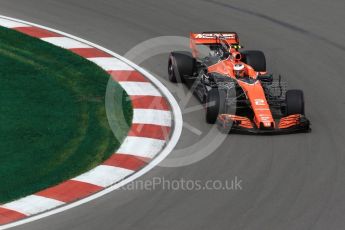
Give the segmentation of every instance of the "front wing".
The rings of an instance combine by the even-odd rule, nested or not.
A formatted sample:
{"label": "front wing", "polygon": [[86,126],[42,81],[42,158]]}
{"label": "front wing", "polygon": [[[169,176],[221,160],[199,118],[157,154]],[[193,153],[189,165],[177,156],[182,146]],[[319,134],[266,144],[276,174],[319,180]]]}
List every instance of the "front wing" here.
{"label": "front wing", "polygon": [[286,134],[307,132],[311,132],[310,126],[310,122],[304,115],[298,114],[287,116],[280,119],[277,123],[276,127],[267,129],[268,128],[258,128],[249,118],[235,115],[227,114],[222,114],[218,116],[217,123],[219,129],[224,133],[254,134],[272,135],[281,134]]}

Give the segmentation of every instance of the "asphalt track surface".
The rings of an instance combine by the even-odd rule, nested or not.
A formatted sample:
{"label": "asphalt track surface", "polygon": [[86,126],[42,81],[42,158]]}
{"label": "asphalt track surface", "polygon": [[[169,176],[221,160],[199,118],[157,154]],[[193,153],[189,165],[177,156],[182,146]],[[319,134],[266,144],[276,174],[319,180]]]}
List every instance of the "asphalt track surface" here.
{"label": "asphalt track surface", "polygon": [[[306,112],[312,122],[312,133],[282,136],[253,136],[231,135],[209,156],[194,164],[177,168],[157,167],[144,176],[142,180],[160,177],[167,179],[214,179],[225,180],[236,176],[243,180],[243,189],[236,191],[169,191],[158,189],[151,191],[136,190],[132,191],[117,191],[78,207],[16,228],[28,230],[63,229],[75,230],[98,229],[190,229],[256,229],[317,229],[344,229],[345,225],[345,171],[344,166],[345,138],[344,131],[345,101],[344,92],[345,78],[344,73],[345,41],[345,2],[341,0],[327,1],[316,0],[300,1],[295,0],[285,1],[270,0],[254,1],[197,0],[185,1],[151,1],[69,0],[1,0],[0,13],[48,26],[79,36],[108,48],[123,55],[134,46],[148,39],[163,35],[188,36],[189,31],[232,30],[239,32],[242,43],[249,49],[261,49],[266,53],[270,70],[283,74],[291,87],[304,89],[305,94]],[[167,54],[161,54],[141,64],[166,81]],[[183,120],[204,133],[212,127],[204,123],[203,112],[186,113]],[[199,136],[185,128],[177,149],[181,149],[197,141]],[[177,86],[167,83],[173,92]],[[193,97],[190,105],[198,105]]]}

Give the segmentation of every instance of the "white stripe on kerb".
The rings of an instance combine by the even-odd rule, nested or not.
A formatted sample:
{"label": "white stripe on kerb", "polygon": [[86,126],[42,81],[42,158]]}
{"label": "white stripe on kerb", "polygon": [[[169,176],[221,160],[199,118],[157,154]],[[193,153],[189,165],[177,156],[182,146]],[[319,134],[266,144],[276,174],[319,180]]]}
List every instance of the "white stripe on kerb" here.
{"label": "white stripe on kerb", "polygon": [[114,70],[112,71],[121,70],[134,70],[133,68],[124,62],[116,58],[112,57],[99,57],[95,58],[88,58],[88,60],[89,60],[100,66],[102,68],[107,71],[109,71]]}
{"label": "white stripe on kerb", "polygon": [[90,48],[92,47],[86,44],[75,40],[70,38],[64,37],[49,37],[47,38],[42,38],[42,40],[48,42],[52,44],[66,49],[81,48]]}
{"label": "white stripe on kerb", "polygon": [[18,22],[16,22],[11,20],[3,19],[5,18],[0,18],[0,26],[6,27],[8,28],[23,27],[30,27],[29,25]]}
{"label": "white stripe on kerb", "polygon": [[66,203],[60,201],[40,196],[36,195],[30,195],[28,196],[23,198],[6,204],[1,207],[3,207],[23,214],[28,215],[33,215],[62,205]]}
{"label": "white stripe on kerb", "polygon": [[96,167],[88,172],[74,178],[72,180],[84,182],[102,187],[107,187],[119,181],[129,175],[133,173],[134,173],[134,171],[118,167],[111,166],[105,165],[101,165]]}
{"label": "white stripe on kerb", "polygon": [[118,83],[124,88],[128,95],[147,96],[162,96],[160,92],[151,84],[153,83],[145,82],[136,82],[126,81],[122,81]]}
{"label": "white stripe on kerb", "polygon": [[171,112],[169,111],[150,109],[133,109],[133,118],[132,123],[135,124],[149,124],[165,126],[171,126],[172,120]]}
{"label": "white stripe on kerb", "polygon": [[137,137],[133,136],[130,136],[126,137],[123,143],[119,149],[118,148],[117,153],[134,155],[135,156],[143,157],[148,158],[152,158],[158,154],[163,148],[164,147],[166,142],[163,140],[155,139],[151,138]]}

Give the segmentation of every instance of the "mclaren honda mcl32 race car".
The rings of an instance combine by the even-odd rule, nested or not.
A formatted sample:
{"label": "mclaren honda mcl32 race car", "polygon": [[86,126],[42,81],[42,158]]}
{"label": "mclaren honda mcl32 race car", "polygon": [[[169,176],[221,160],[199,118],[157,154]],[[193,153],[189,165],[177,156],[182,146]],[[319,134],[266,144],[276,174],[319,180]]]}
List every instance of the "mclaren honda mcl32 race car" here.
{"label": "mclaren honda mcl32 race car", "polygon": [[[241,47],[238,36],[236,32],[204,32],[204,33],[190,33],[190,44],[191,52],[182,51],[170,52],[168,67],[169,81],[174,82],[184,82],[193,92],[205,107],[206,113],[206,121],[212,124],[217,123],[221,131],[228,132],[263,134],[272,134],[302,132],[310,132],[310,122],[305,116],[303,91],[299,90],[286,90],[285,84],[281,83],[281,77],[275,78],[272,74],[268,74],[266,70],[266,60],[263,52],[255,50],[239,51]],[[199,52],[206,47],[207,52]]]}

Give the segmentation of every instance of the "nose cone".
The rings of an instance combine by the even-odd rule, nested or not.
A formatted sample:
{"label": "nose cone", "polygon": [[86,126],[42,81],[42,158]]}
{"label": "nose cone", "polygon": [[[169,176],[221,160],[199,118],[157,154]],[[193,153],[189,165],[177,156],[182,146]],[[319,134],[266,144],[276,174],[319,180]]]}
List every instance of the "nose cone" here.
{"label": "nose cone", "polygon": [[255,83],[251,84],[246,83],[241,81],[238,81],[238,82],[242,88],[246,93],[247,96],[249,100],[254,113],[254,121],[257,126],[257,127],[266,129],[275,127],[275,123],[268,103],[267,102],[264,91],[260,82],[261,81],[256,81]]}

